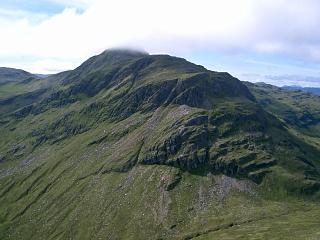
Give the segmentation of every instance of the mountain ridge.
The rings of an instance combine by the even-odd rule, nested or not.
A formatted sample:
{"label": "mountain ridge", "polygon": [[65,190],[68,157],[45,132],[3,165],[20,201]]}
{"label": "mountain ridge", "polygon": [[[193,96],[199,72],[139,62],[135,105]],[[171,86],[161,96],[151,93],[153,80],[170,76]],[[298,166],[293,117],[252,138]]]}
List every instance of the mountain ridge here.
{"label": "mountain ridge", "polygon": [[317,94],[315,95],[320,95],[320,88],[314,87],[304,87],[292,85],[293,86],[283,86],[282,88],[289,90],[300,90],[308,93]]}

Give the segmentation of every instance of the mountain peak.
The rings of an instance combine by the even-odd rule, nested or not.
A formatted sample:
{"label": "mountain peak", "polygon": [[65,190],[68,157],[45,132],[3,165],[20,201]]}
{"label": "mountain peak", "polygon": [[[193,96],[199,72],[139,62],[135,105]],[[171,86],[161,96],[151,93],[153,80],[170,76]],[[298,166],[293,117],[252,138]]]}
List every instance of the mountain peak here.
{"label": "mountain peak", "polygon": [[92,57],[95,58],[100,62],[111,63],[126,61],[139,58],[145,57],[149,55],[148,53],[143,51],[126,48],[112,48],[106,50],[100,54],[96,56]]}
{"label": "mountain peak", "polygon": [[78,67],[76,70],[83,72],[87,72],[93,69],[97,69],[106,65],[110,65],[114,64],[123,63],[129,61],[147,56],[148,56],[148,53],[142,51],[130,49],[122,48],[114,48],[112,49],[108,49],[101,53],[90,58]]}
{"label": "mountain peak", "polygon": [[134,49],[130,48],[112,48],[104,51],[101,55],[111,55],[116,56],[116,55],[120,56],[135,57],[142,57],[148,55],[149,55],[149,53],[143,50]]}

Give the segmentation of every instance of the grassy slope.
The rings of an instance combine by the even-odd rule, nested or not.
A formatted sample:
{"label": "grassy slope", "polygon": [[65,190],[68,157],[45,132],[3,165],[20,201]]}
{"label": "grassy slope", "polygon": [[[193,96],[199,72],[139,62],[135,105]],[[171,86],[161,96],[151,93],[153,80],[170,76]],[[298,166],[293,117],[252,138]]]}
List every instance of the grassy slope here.
{"label": "grassy slope", "polygon": [[7,68],[0,67],[0,101],[7,98],[11,96],[20,94],[33,91],[39,88],[38,77],[28,72],[21,70],[17,69]]}
{"label": "grassy slope", "polygon": [[288,126],[293,133],[308,142],[318,147],[320,146],[319,138],[320,136],[320,97],[309,93],[305,93],[299,90],[285,90],[271,85],[263,84],[256,84],[246,83],[259,102],[262,104],[265,109],[276,116],[288,125]]}
{"label": "grassy slope", "polygon": [[[278,121],[262,111],[239,82],[224,74],[217,73],[203,74],[206,70],[199,66],[166,56],[154,57],[133,53],[130,57],[119,55],[111,56],[106,52],[60,78],[54,79],[62,85],[54,86],[60,94],[52,95],[46,92],[35,98],[36,103],[28,114],[16,117],[9,112],[21,107],[14,105],[3,110],[6,115],[2,120],[0,146],[2,160],[0,172],[0,239],[11,239],[188,239],[192,238],[213,239],[244,238],[259,239],[266,237],[280,238],[292,232],[290,239],[305,237],[316,238],[320,206],[313,201],[317,196],[316,191],[309,195],[318,177],[316,170],[319,164],[314,154],[319,153],[314,149],[304,155],[299,149],[302,145],[300,137],[292,141],[293,147],[279,146],[293,137],[291,132],[281,128]],[[301,153],[314,167],[293,159]],[[202,154],[207,151],[213,157],[198,165]],[[207,84],[214,84],[212,89],[220,88],[218,93],[206,92]],[[254,177],[262,173],[266,174],[261,183]],[[173,96],[169,105],[163,100],[168,91],[167,99]],[[206,95],[194,95],[194,88]],[[305,212],[305,222],[297,216]],[[165,143],[170,143],[175,149],[167,148]],[[185,160],[178,160],[180,155],[186,156]],[[277,165],[269,156],[277,158]],[[286,224],[286,228],[280,228],[278,224]],[[65,103],[65,98],[76,100]],[[281,136],[275,143],[274,136]],[[110,64],[100,65],[107,60]],[[164,153],[166,158],[161,160]],[[236,89],[234,93],[229,89]]]}

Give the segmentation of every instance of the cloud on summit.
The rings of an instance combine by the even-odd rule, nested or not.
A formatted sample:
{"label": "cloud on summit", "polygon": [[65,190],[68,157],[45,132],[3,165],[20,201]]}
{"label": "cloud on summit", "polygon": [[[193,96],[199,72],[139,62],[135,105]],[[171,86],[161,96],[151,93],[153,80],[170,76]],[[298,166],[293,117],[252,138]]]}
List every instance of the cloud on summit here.
{"label": "cloud on summit", "polygon": [[[66,6],[62,12],[41,19],[36,13],[23,14],[8,18],[0,13],[0,31],[1,39],[0,52],[3,58],[15,56],[26,61],[30,58],[37,58],[37,62],[41,61],[50,62],[61,62],[60,67],[64,69],[71,66],[75,66],[88,57],[110,47],[126,46],[144,49],[152,53],[168,53],[178,55],[182,53],[196,51],[217,51],[229,54],[248,52],[255,54],[279,54],[311,63],[320,63],[320,31],[318,25],[320,21],[320,1],[314,0],[223,0],[203,0],[199,1],[183,0],[164,0],[160,1],[144,0],[76,0],[72,1],[58,0],[46,0]],[[29,62],[29,68],[38,72],[42,70],[35,67],[34,62]],[[83,9],[79,14],[79,9]]]}

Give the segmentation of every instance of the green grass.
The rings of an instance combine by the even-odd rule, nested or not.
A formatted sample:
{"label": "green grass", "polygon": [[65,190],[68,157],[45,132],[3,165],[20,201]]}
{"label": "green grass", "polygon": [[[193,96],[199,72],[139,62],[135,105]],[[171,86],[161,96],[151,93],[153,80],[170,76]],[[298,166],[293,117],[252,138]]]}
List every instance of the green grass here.
{"label": "green grass", "polygon": [[193,239],[224,239],[229,240],[237,239],[241,240],[250,239],[254,240],[263,239],[283,239],[287,240],[296,239],[319,239],[320,235],[318,219],[320,213],[320,209],[318,205],[312,204],[305,205],[302,203],[300,207],[298,204],[297,209],[289,210],[283,213],[279,212],[273,216],[265,216],[252,221],[236,222],[231,226],[226,227],[219,230],[208,232]]}

